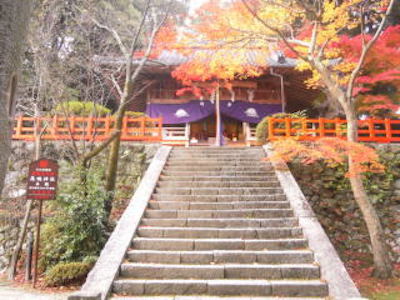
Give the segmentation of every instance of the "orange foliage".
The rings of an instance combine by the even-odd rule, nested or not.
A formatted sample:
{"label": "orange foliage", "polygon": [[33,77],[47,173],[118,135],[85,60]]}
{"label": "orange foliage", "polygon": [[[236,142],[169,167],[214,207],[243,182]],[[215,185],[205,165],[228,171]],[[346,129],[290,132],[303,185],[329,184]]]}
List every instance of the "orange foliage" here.
{"label": "orange foliage", "polygon": [[[400,49],[398,46],[400,43],[400,25],[389,27],[384,31],[366,58],[361,75],[357,78],[353,96],[357,97],[358,110],[371,113],[381,110],[397,111],[400,107],[396,102],[396,100],[383,93],[384,91],[379,94],[373,93],[374,87],[384,84],[389,84],[400,91]],[[342,35],[337,43],[335,43],[331,46],[337,48],[339,57],[343,58],[343,63],[353,63],[358,60],[362,50],[362,36],[358,35],[354,37],[350,37],[346,35]],[[367,40],[372,37],[367,35]]]}
{"label": "orange foliage", "polygon": [[374,149],[359,143],[350,142],[337,138],[322,138],[317,141],[310,144],[307,144],[300,142],[294,138],[285,138],[272,143],[274,150],[274,155],[268,159],[275,161],[282,159],[287,162],[288,162],[298,159],[304,164],[310,164],[316,161],[322,160],[326,162],[329,166],[334,167],[339,164],[343,164],[347,162],[349,155],[352,159],[353,163],[353,168],[347,172],[347,176],[349,177],[367,172],[379,173],[384,171],[384,167],[379,161],[379,156]]}
{"label": "orange foliage", "polygon": [[[181,33],[177,42],[172,44],[167,49],[176,51],[188,58],[188,61],[176,67],[172,74],[173,77],[178,80],[186,87],[177,93],[180,94],[187,92],[192,92],[195,96],[212,93],[216,86],[216,82],[229,89],[229,82],[235,79],[241,79],[260,76],[264,71],[267,66],[266,53],[269,49],[248,41],[237,42],[241,35],[238,29],[245,25],[251,25],[252,20],[246,12],[244,6],[238,2],[229,3],[230,10],[222,6],[221,1],[209,1],[199,8],[196,15],[191,17],[190,24],[190,28]],[[202,82],[208,82],[212,84],[210,89],[198,84]]]}

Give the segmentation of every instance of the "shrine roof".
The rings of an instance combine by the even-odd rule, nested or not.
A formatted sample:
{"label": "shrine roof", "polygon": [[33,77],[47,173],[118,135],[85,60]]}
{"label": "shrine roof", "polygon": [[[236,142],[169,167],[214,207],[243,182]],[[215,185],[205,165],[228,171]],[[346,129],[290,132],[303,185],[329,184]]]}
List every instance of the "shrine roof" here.
{"label": "shrine roof", "polygon": [[[146,62],[146,66],[151,67],[175,67],[180,65],[190,60],[190,57],[182,55],[176,51],[163,50],[159,56],[155,58],[150,59]],[[281,56],[279,53],[275,53],[270,56],[265,58],[267,67],[271,67],[294,68],[297,64],[298,60],[291,58]],[[98,63],[103,64],[125,64],[125,59],[121,57],[117,58],[113,57],[97,56],[93,59]],[[247,54],[249,64],[256,64],[258,53],[253,50],[249,50]],[[140,63],[140,58],[133,57],[133,63],[136,64]]]}

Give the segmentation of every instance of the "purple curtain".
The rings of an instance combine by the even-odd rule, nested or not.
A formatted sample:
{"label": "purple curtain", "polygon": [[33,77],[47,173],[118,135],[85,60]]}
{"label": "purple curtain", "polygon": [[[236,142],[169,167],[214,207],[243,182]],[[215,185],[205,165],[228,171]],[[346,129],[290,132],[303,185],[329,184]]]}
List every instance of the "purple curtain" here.
{"label": "purple curtain", "polygon": [[215,113],[215,105],[209,101],[205,101],[193,100],[188,103],[180,104],[147,104],[146,114],[151,117],[155,118],[162,117],[163,119],[163,124],[182,124],[194,122],[201,120]]}
{"label": "purple curtain", "polygon": [[282,106],[279,104],[262,104],[240,101],[221,101],[221,114],[243,122],[254,123],[258,123],[265,117],[277,113],[282,112]]}
{"label": "purple curtain", "polygon": [[[215,103],[208,101],[193,100],[183,104],[147,104],[146,115],[154,118],[161,117],[163,118],[163,124],[182,124],[194,122],[201,120],[215,113]],[[282,108],[280,104],[261,104],[242,101],[234,101],[224,100],[220,102],[221,110],[221,114],[228,117],[244,122],[253,123],[258,123],[265,117],[282,111]]]}

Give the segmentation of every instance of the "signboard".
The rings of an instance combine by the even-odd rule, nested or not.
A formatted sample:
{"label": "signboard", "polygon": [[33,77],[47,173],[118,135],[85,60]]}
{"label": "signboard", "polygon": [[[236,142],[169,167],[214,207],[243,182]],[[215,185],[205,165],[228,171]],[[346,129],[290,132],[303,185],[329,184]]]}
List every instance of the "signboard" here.
{"label": "signboard", "polygon": [[56,196],[57,183],[58,179],[58,165],[56,161],[48,159],[40,159],[35,161],[30,164],[29,169],[27,191],[26,199],[37,200],[54,200]]}

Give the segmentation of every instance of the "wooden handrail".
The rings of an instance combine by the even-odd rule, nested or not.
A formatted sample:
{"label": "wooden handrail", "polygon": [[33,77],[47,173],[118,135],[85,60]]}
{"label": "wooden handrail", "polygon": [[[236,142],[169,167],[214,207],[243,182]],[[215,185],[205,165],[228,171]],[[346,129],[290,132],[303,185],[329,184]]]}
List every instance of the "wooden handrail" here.
{"label": "wooden handrail", "polygon": [[[337,137],[345,140],[347,134],[346,129],[347,121],[338,118],[334,119],[318,118],[320,119],[299,119],[285,118],[281,119],[277,118],[268,118],[268,138],[272,141],[283,138],[294,137],[299,140],[304,141],[314,141],[320,138],[327,137]],[[358,140],[362,142],[391,143],[400,142],[400,120],[384,119],[370,119],[358,121]]]}
{"label": "wooden handrail", "polygon": [[[68,118],[59,116],[34,118],[30,117],[18,116],[15,121],[14,131],[12,136],[14,140],[21,140],[30,141],[34,140],[38,128],[42,128],[43,132],[41,138],[45,140],[72,140],[101,141],[106,139],[112,135],[115,118],[110,116],[94,118],[95,117],[85,117],[73,116]],[[162,118],[138,117],[140,118],[130,117],[126,116],[123,121],[123,126],[121,136],[121,140],[126,141],[147,141],[158,142],[162,140]]]}

